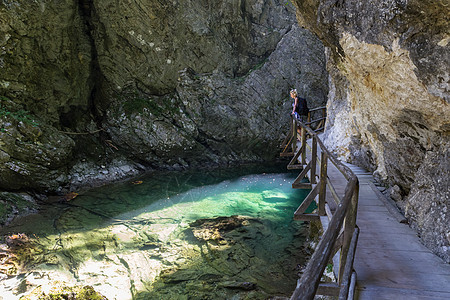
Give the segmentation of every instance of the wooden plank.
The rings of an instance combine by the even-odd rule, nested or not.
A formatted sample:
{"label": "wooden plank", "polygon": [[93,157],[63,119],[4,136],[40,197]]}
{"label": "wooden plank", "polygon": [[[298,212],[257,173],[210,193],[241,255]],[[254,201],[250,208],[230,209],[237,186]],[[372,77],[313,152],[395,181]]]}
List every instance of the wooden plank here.
{"label": "wooden plank", "polygon": [[[373,179],[366,170],[346,164],[348,168],[362,179],[360,183],[357,223],[361,230],[355,257],[354,268],[358,274],[358,286],[356,290],[358,299],[392,299],[396,300],[405,299],[450,299],[450,292],[442,289],[450,287],[450,265],[446,264],[421,244],[416,232],[412,230],[406,225],[402,224],[391,215],[384,202],[380,200],[376,192],[380,191],[373,184]],[[338,194],[343,195],[341,187],[345,186],[345,180],[341,180],[340,172],[334,165],[333,161],[328,165],[327,172]],[[328,198],[333,203],[331,192],[327,188]],[[335,266],[339,270],[339,261]],[[397,213],[397,208],[391,205]]]}
{"label": "wooden plank", "polygon": [[356,292],[358,296],[358,300],[371,300],[375,299],[392,300],[446,300],[450,299],[450,293],[435,291],[421,290],[409,289],[405,289],[392,287],[392,288],[373,286],[358,286]]}
{"label": "wooden plank", "polygon": [[[430,252],[428,251],[393,250],[381,248],[379,249],[359,247],[358,246],[357,253],[358,260],[357,265],[361,264],[371,270],[377,271],[373,273],[377,275],[381,269],[387,272],[400,272],[405,273],[404,277],[415,276],[414,273],[441,275],[446,275],[450,280],[450,265],[445,263],[439,258]],[[364,272],[362,272],[360,277],[363,279]],[[447,289],[450,293],[450,284]],[[360,275],[359,270],[358,273]]]}
{"label": "wooden plank", "polygon": [[291,128],[292,132],[291,134],[292,138],[291,144],[292,152],[294,153],[296,152],[297,142],[297,123],[294,117],[294,115],[291,115],[291,120],[292,118],[291,124],[292,124]]}
{"label": "wooden plank", "polygon": [[428,273],[421,273],[420,271],[416,274],[407,274],[401,271],[391,271],[379,270],[378,273],[372,273],[371,278],[364,272],[358,271],[358,287],[378,287],[379,289],[390,288],[396,288],[423,291],[432,291],[450,294],[450,284],[449,286],[450,276],[437,274],[436,275]]}
{"label": "wooden plank", "polygon": [[[367,234],[363,231],[360,235],[358,241],[358,248],[363,248],[381,250],[394,250],[417,251],[430,251],[419,240],[417,235],[397,233],[398,232],[383,233],[383,238],[381,239],[376,236],[370,235],[372,234]],[[397,239],[397,242],[392,242]]]}
{"label": "wooden plank", "polygon": [[324,120],[326,120],[326,117],[320,117],[322,118],[315,119],[311,121],[305,123],[305,125],[310,125],[317,122]]}
{"label": "wooden plank", "polygon": [[[290,129],[288,134],[286,136],[282,143],[281,142],[280,148],[283,149],[284,149],[286,145],[287,145],[289,141],[292,137],[291,134],[290,134],[292,130]],[[291,125],[292,127],[292,124]]]}

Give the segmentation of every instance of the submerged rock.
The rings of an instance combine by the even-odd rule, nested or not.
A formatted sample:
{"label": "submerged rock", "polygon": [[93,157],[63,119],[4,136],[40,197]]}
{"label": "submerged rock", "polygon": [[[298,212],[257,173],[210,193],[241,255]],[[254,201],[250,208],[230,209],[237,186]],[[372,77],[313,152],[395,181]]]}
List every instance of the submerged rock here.
{"label": "submerged rock", "polygon": [[[278,239],[273,237],[283,234],[278,228],[271,228],[272,224],[267,224],[263,221],[253,218],[242,216],[233,216],[203,219],[190,223],[190,229],[200,244],[203,261],[178,269],[169,270],[163,273],[153,286],[153,292],[144,295],[148,297],[170,297],[178,293],[184,288],[183,294],[190,297],[213,299],[220,299],[236,297],[247,297],[253,299],[265,299],[276,296],[289,296],[295,287],[297,276],[297,265],[303,265],[306,249],[304,239]],[[284,227],[284,234],[289,236],[299,230],[294,227]],[[280,243],[278,250],[276,255],[271,251],[272,243]],[[292,253],[291,249],[296,249]]]}
{"label": "submerged rock", "polygon": [[76,300],[109,300],[99,293],[95,291],[93,287],[89,286],[65,286],[62,284],[55,283],[55,286],[48,291],[43,291],[42,287],[39,287],[34,290],[28,295],[20,298],[20,300],[57,300],[61,299]]}
{"label": "submerged rock", "polygon": [[37,210],[37,205],[34,198],[28,194],[22,193],[18,193],[0,192],[0,225],[5,225],[9,223],[15,216],[19,215],[23,215],[31,213],[35,213]]}

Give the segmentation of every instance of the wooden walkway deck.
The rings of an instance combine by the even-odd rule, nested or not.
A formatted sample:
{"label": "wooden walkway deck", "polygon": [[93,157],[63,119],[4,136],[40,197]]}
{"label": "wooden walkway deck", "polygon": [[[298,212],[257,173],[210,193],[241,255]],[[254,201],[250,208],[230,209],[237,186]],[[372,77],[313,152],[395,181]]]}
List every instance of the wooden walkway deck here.
{"label": "wooden walkway deck", "polygon": [[[427,300],[450,299],[450,265],[446,263],[421,244],[416,232],[406,224],[400,222],[402,218],[396,210],[384,197],[375,186],[373,176],[363,169],[350,164],[346,164],[358,177],[360,186],[359,195],[359,202],[357,216],[357,224],[360,229],[354,264],[354,268],[357,274],[357,282],[355,299],[361,300],[372,299],[388,300],[392,299],[397,300]],[[343,195],[343,189],[347,183],[339,171],[330,164],[328,175],[339,194]]]}

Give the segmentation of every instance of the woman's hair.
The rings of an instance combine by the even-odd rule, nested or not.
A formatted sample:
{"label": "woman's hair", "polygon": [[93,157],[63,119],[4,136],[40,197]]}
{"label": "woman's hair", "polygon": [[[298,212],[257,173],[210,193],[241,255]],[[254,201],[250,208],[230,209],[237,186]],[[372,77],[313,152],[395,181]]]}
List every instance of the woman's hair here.
{"label": "woman's hair", "polygon": [[295,89],[291,89],[290,93],[294,95],[296,98],[297,94],[297,90]]}

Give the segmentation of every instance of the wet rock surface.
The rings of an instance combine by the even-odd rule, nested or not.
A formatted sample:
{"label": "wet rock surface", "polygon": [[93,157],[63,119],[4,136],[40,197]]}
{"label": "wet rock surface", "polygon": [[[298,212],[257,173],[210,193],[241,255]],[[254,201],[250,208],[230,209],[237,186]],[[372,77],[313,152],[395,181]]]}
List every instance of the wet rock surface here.
{"label": "wet rock surface", "polygon": [[[396,187],[393,196],[400,207],[408,207],[407,217],[412,225],[417,228],[425,243],[436,253],[448,261],[448,229],[444,229],[448,223],[448,193],[441,183],[447,181],[448,173],[431,171],[448,169],[449,162],[431,163],[430,157],[445,156],[447,151],[439,145],[447,145],[449,140],[450,109],[449,104],[449,50],[448,21],[449,7],[442,1],[380,1],[376,2],[312,0],[308,1],[295,1],[299,23],[317,34],[328,48],[328,68],[330,75],[330,92],[328,106],[328,127],[324,137],[326,144],[343,158],[374,172],[374,176],[387,187]],[[435,178],[424,178],[432,172]],[[427,208],[436,206],[436,211]]]}
{"label": "wet rock surface", "polygon": [[[216,298],[221,299],[234,296],[249,297],[260,299],[280,295],[288,296],[295,287],[299,265],[305,263],[307,254],[305,246],[306,231],[300,227],[282,228],[288,236],[283,243],[282,251],[273,252],[264,245],[276,234],[276,244],[283,238],[278,229],[272,229],[259,220],[247,217],[233,216],[214,219],[200,220],[190,224],[190,229],[182,229],[169,223],[162,225],[136,222],[131,225],[115,225],[113,231],[114,235],[103,230],[89,233],[66,234],[60,237],[48,237],[44,239],[15,235],[6,238],[6,243],[0,250],[2,280],[6,280],[9,276],[21,275],[25,282],[12,291],[17,295],[41,292],[35,288],[39,285],[48,290],[51,286],[47,282],[61,282],[61,285],[71,287],[81,283],[90,285],[110,299],[136,299],[190,297]],[[80,230],[64,222],[71,222],[68,218],[76,220],[77,216],[68,214],[64,219],[57,220],[61,230]],[[158,234],[146,233],[155,226],[161,226]],[[187,242],[186,236],[196,236],[198,243]],[[43,250],[55,242],[56,251]],[[298,237],[296,241],[292,240],[292,233]],[[61,263],[64,267],[65,273],[60,270]]]}
{"label": "wet rock surface", "polygon": [[209,219],[200,219],[190,224],[190,230],[199,242],[198,247],[203,260],[193,268],[173,270],[168,270],[162,273],[154,285],[155,290],[151,293],[144,293],[139,296],[143,299],[156,297],[171,298],[178,294],[180,297],[211,298],[221,299],[237,297],[241,298],[264,299],[277,296],[283,296],[288,297],[295,288],[295,279],[300,269],[295,262],[304,261],[301,257],[307,257],[305,245],[301,243],[290,243],[286,239],[285,248],[281,251],[273,252],[267,248],[266,240],[276,233],[260,220],[241,216],[232,216]]}

